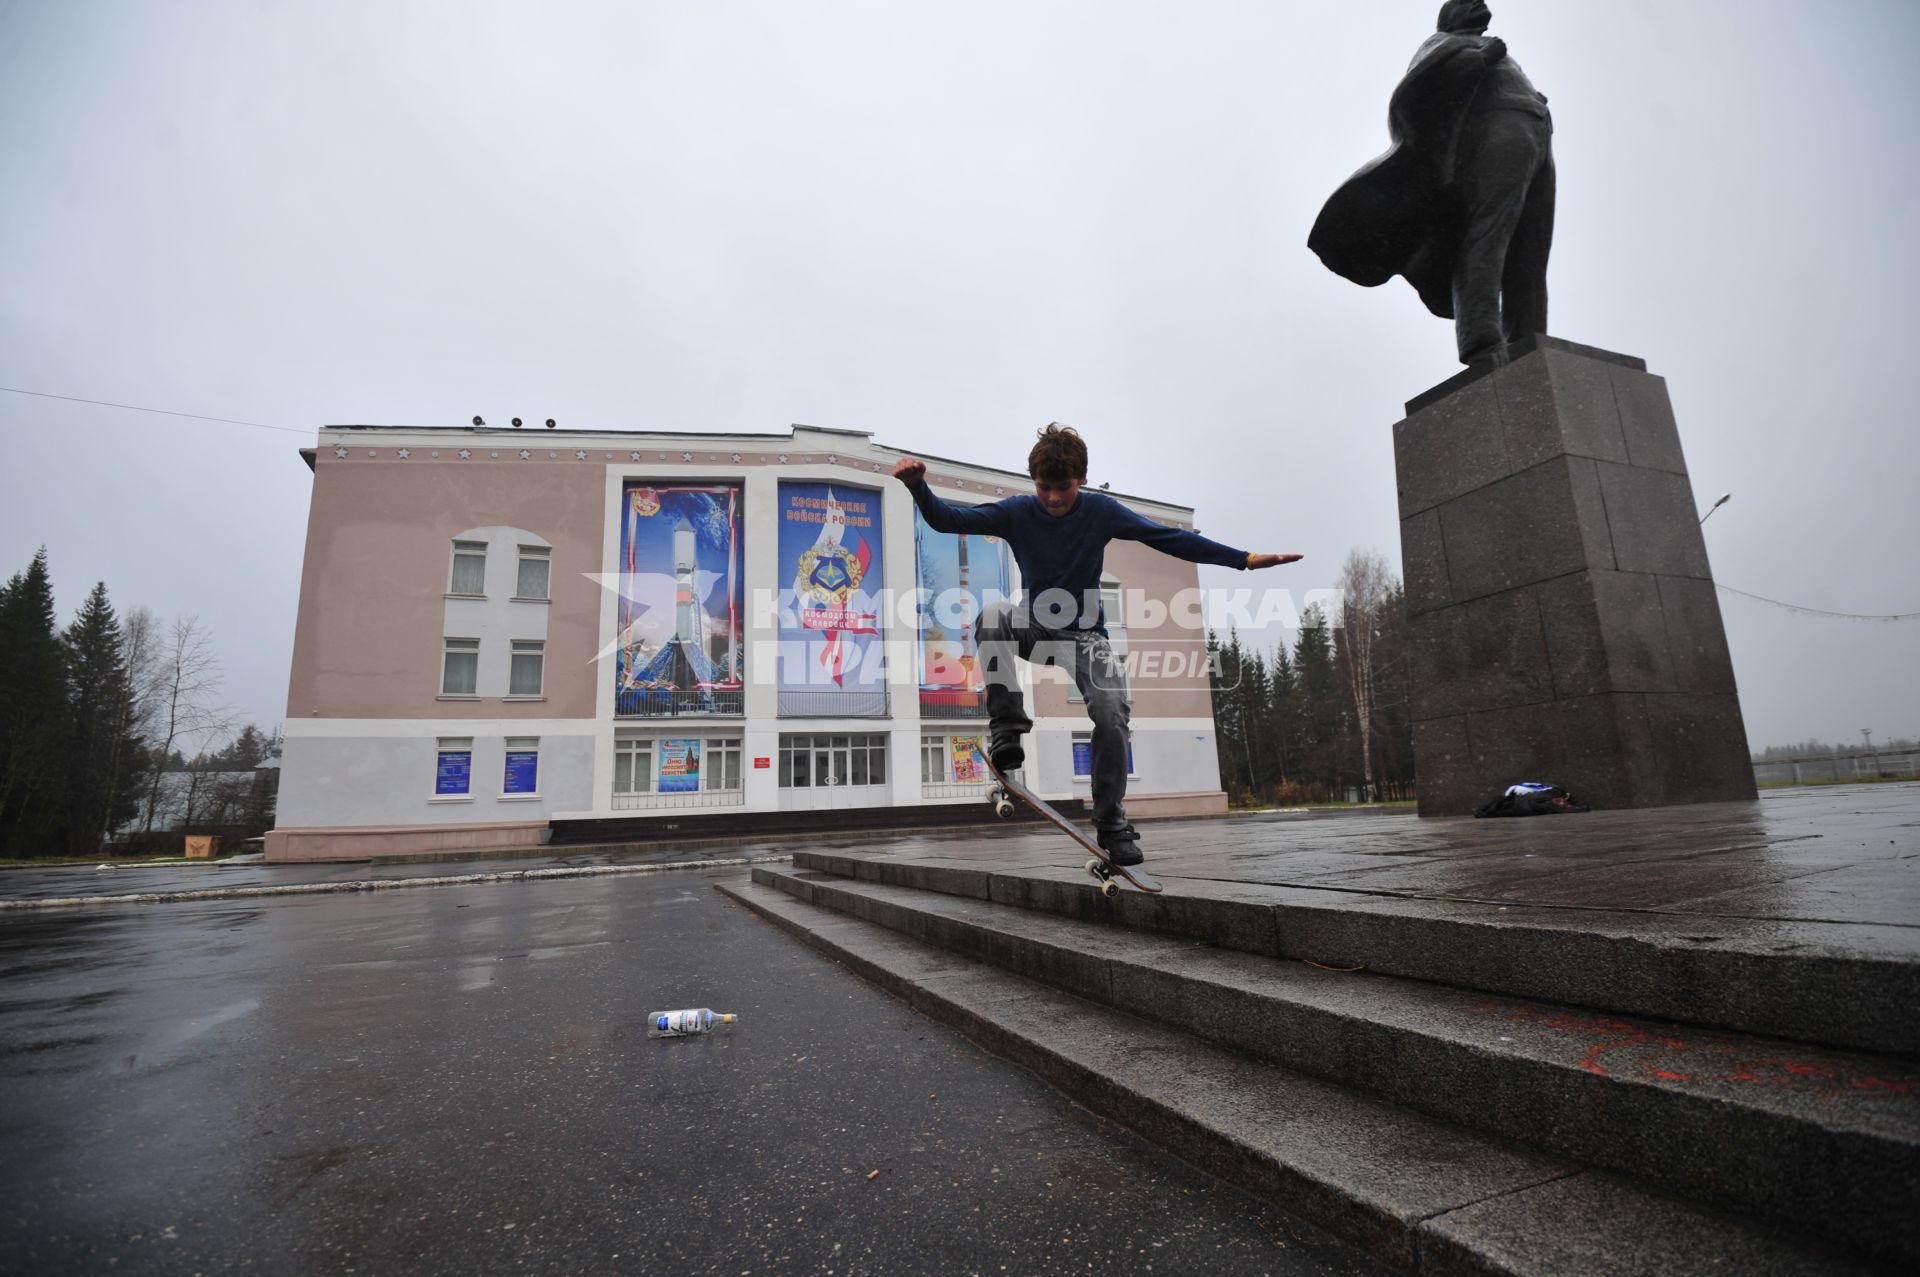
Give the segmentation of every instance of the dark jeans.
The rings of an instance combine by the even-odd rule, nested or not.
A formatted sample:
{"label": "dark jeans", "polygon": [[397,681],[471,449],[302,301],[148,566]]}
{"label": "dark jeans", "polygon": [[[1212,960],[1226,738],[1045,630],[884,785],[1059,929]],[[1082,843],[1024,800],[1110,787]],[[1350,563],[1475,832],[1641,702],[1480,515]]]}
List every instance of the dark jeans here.
{"label": "dark jeans", "polygon": [[1032,727],[1019,686],[1014,657],[1068,669],[1085,700],[1092,723],[1091,758],[1092,798],[1096,827],[1105,833],[1126,827],[1124,801],[1127,783],[1128,707],[1121,670],[1104,633],[1085,629],[1054,630],[1036,622],[1024,604],[1004,601],[985,607],[979,620],[978,641],[993,734],[1024,733]]}
{"label": "dark jeans", "polygon": [[1547,330],[1546,273],[1554,220],[1555,174],[1551,153],[1551,122],[1520,110],[1495,110],[1469,120],[1463,125],[1470,137],[1457,180],[1465,219],[1460,253],[1456,259],[1452,295],[1459,357],[1463,363],[1475,362],[1500,346]]}

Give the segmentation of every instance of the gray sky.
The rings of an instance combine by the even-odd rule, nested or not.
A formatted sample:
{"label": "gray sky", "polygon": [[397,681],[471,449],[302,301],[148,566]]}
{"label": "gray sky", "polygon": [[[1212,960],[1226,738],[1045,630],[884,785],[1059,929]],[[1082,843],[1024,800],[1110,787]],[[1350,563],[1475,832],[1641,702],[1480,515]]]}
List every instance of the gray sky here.
{"label": "gray sky", "polygon": [[[590,428],[769,431],[798,422],[873,432],[882,443],[1020,469],[1034,428],[1060,418],[1088,434],[1096,483],[1196,506],[1203,531],[1231,543],[1310,556],[1261,583],[1327,587],[1354,544],[1399,557],[1390,432],[1405,399],[1454,373],[1451,326],[1427,315],[1402,281],[1363,291],[1323,270],[1303,241],[1333,186],[1386,145],[1385,103],[1438,2],[963,3],[874,2],[327,3],[0,2],[0,385],[311,429],[338,421],[435,425],[519,416]],[[1804,3],[1494,0],[1496,33],[1553,101],[1560,197],[1550,278],[1555,335],[1643,357],[1668,379],[1699,501],[1736,494],[1705,528],[1721,583],[1815,608],[1876,613],[1920,610],[1916,338],[1920,336],[1919,6],[1905,0]],[[97,578],[120,605],[199,615],[214,631],[235,707],[262,724],[282,716],[310,480],[296,435],[0,394],[0,573],[48,545],[63,624]],[[1920,734],[1920,627],[1814,619],[1722,595],[1752,743]]]}

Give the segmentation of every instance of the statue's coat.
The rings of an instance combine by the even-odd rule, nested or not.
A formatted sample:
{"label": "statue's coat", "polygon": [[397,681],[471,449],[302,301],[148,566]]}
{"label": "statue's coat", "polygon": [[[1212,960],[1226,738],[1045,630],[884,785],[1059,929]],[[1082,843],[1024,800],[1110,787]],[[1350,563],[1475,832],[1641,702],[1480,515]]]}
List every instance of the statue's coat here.
{"label": "statue's coat", "polygon": [[1325,203],[1307,243],[1330,270],[1362,286],[1375,287],[1398,274],[1407,278],[1433,315],[1453,319],[1452,282],[1464,211],[1454,187],[1462,126],[1489,71],[1481,52],[1488,41],[1473,35],[1438,33],[1423,43],[1391,98],[1388,115],[1391,147],[1350,176]]}

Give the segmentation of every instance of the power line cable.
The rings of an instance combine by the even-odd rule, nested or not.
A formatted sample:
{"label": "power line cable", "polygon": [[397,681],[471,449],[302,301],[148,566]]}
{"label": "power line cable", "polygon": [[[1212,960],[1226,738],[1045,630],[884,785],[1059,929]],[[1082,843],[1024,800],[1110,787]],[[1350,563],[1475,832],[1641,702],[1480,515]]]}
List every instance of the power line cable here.
{"label": "power line cable", "polygon": [[1920,611],[1896,614],[1859,614],[1806,607],[1768,598],[1716,582],[1717,589],[1797,613],[1843,619],[1882,622],[1898,622],[1920,619]]}
{"label": "power line cable", "polygon": [[97,400],[86,398],[0,386],[0,391],[45,398],[208,421],[240,425],[308,436],[314,435],[314,431],[243,420],[224,418]]}

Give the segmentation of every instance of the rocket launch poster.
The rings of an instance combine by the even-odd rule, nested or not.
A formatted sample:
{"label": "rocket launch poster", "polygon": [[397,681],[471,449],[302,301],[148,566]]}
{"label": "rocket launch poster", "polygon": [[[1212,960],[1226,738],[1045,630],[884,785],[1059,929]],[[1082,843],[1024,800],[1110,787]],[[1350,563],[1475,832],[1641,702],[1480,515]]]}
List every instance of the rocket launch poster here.
{"label": "rocket launch poster", "polygon": [[875,707],[864,707],[868,700],[885,697],[886,677],[881,639],[884,580],[880,492],[836,483],[783,482],[779,485],[778,580],[781,586],[778,685],[783,713],[885,712],[884,699]]}
{"label": "rocket launch poster", "polygon": [[985,684],[978,662],[977,625],[983,604],[1010,597],[1012,582],[1011,555],[1001,538],[978,534],[951,534],[934,531],[915,508],[915,533],[919,594],[918,679],[924,713],[945,706],[961,713],[980,712]]}
{"label": "rocket launch poster", "polygon": [[742,577],[739,486],[731,484],[679,485],[634,482],[625,485],[621,515],[621,575],[618,612],[617,691],[668,693],[742,686]]}

